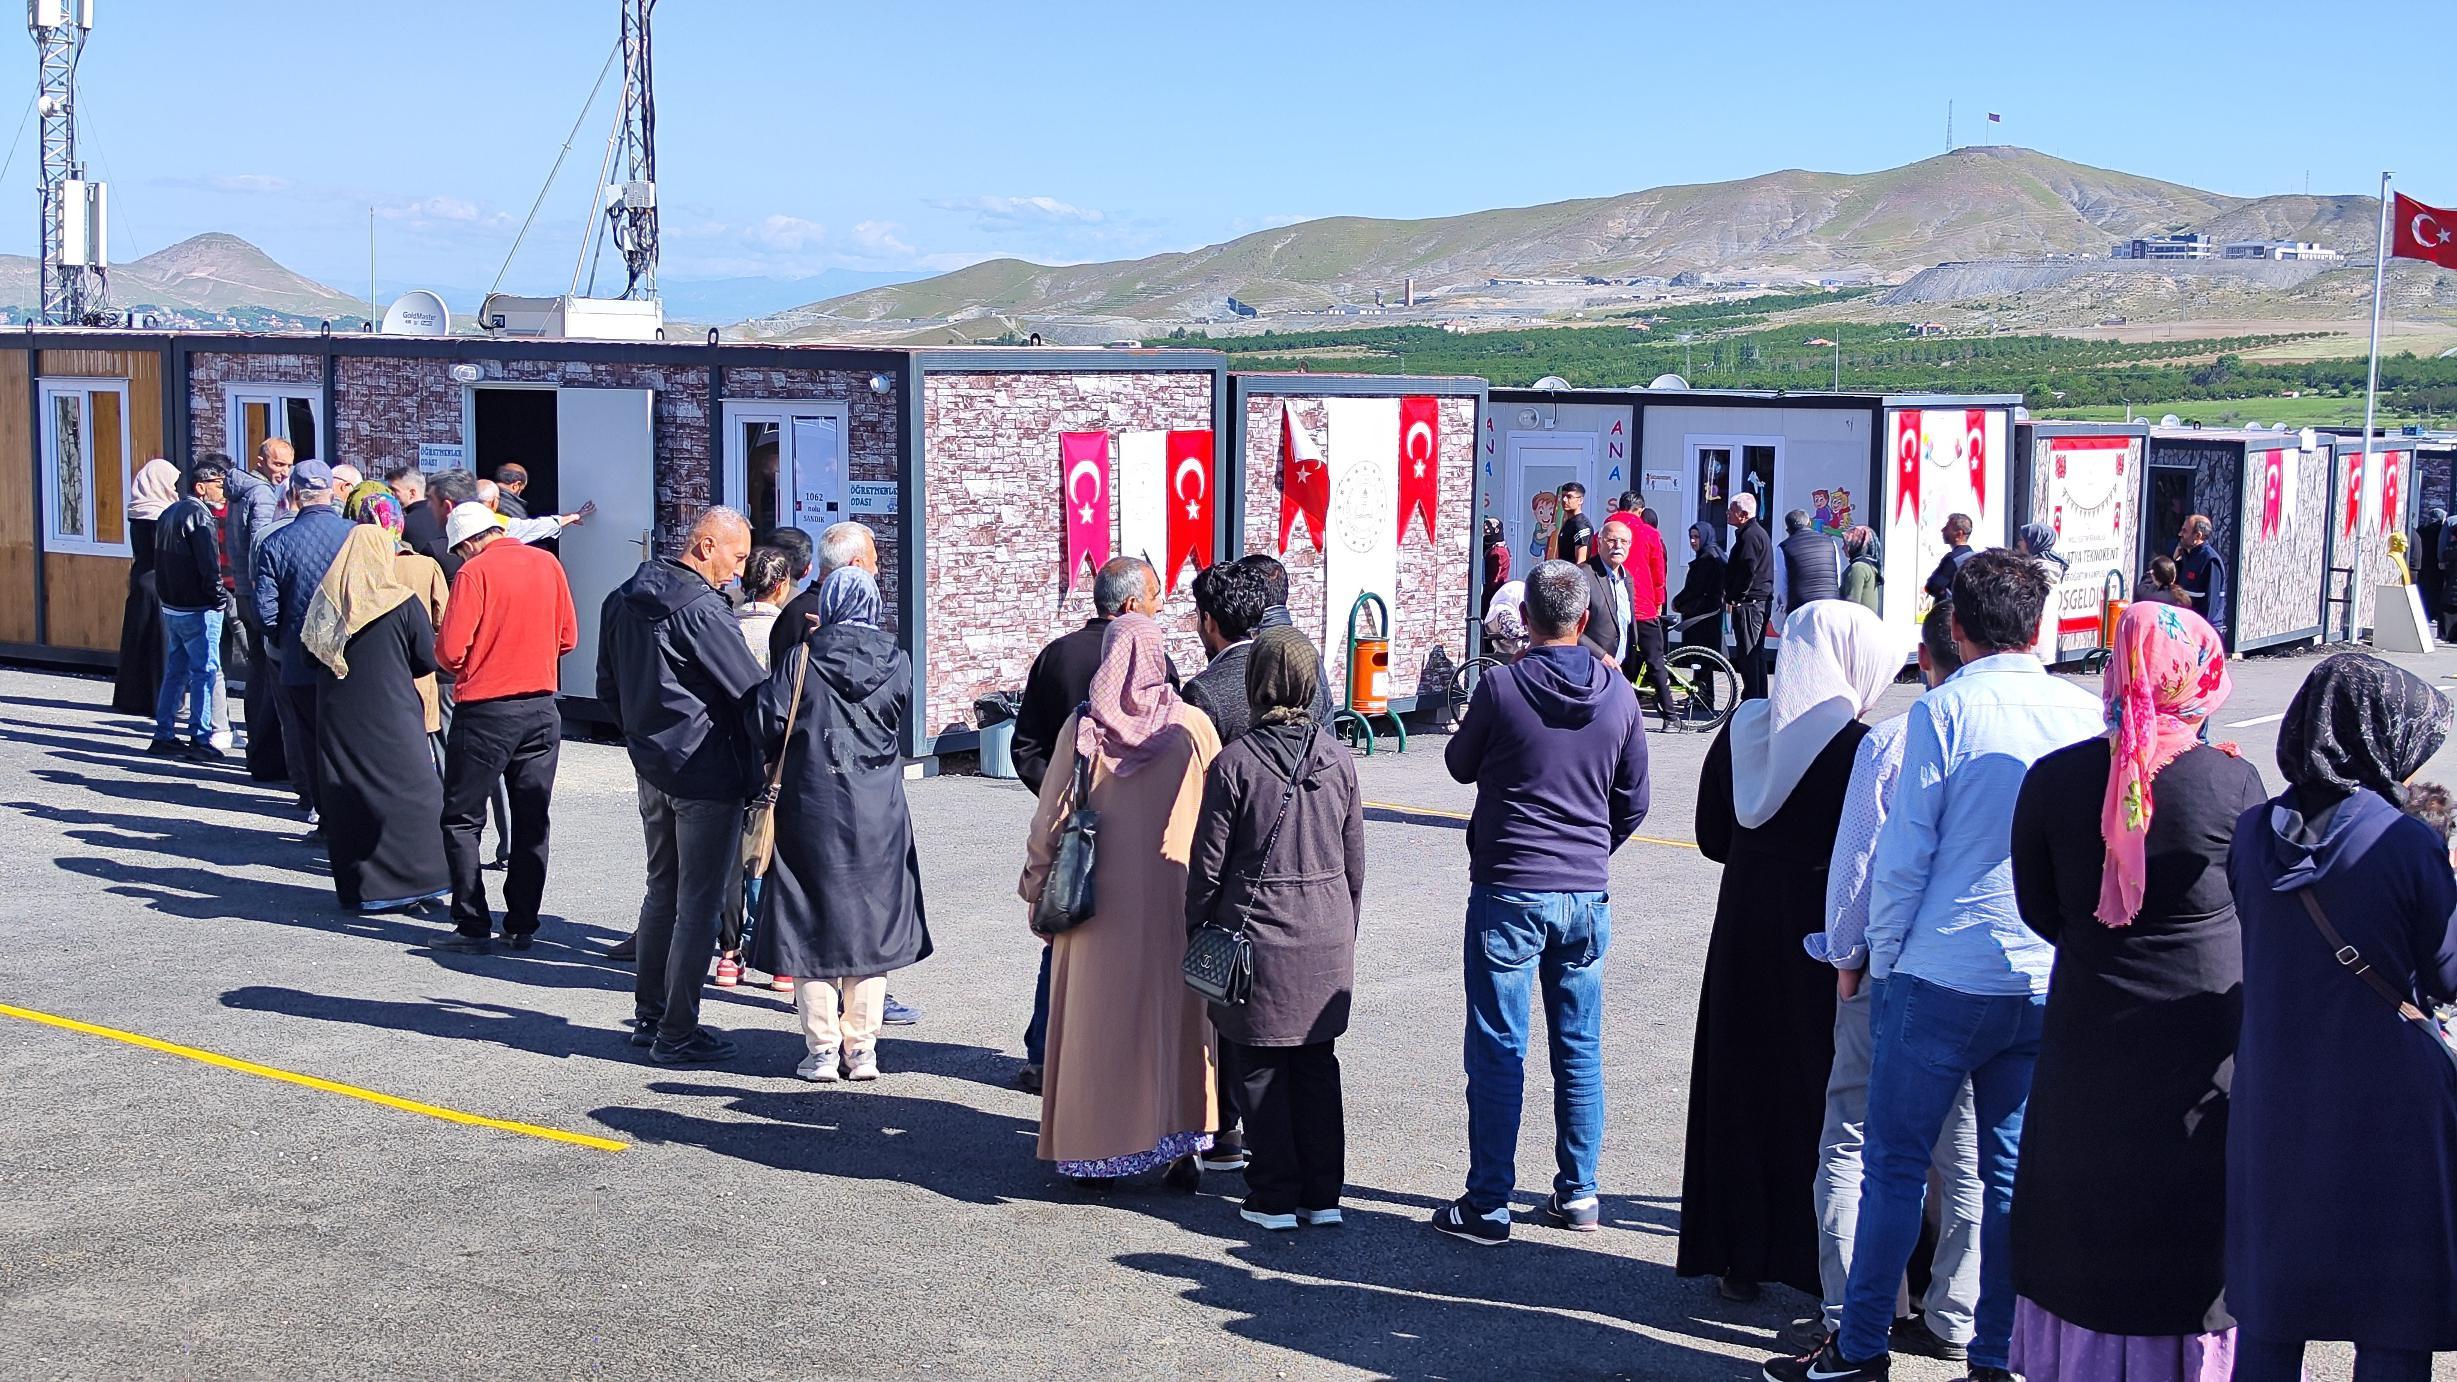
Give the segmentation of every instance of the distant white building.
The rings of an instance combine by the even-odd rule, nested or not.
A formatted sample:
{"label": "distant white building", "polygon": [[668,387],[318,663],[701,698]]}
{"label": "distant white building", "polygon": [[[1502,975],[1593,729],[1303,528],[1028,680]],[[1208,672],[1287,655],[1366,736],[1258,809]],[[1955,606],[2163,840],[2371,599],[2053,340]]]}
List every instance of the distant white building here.
{"label": "distant white building", "polygon": [[2333,260],[2341,257],[2337,251],[2311,242],[2291,241],[2239,241],[2226,243],[2221,250],[2221,258],[2236,260]]}
{"label": "distant white building", "polygon": [[2110,258],[2145,260],[2200,260],[2215,257],[2217,245],[2211,237],[2197,233],[2134,238],[2111,247]]}

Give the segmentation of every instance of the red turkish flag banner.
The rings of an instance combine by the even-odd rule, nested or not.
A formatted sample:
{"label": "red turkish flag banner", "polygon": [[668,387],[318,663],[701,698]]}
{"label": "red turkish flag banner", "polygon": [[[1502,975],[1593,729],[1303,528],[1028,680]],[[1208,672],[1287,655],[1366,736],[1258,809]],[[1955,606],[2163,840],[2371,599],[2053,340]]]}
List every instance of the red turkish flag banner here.
{"label": "red turkish flag banner", "polygon": [[2364,477],[2364,451],[2358,448],[2349,452],[2349,478],[2344,497],[2345,501],[2342,529],[2342,537],[2352,537],[2357,529],[2362,500]]}
{"label": "red turkish flag banner", "polygon": [[1096,570],[1111,557],[1110,497],[1111,493],[1110,436],[1105,432],[1070,432],[1061,434],[1062,502],[1065,514],[1064,558],[1066,563],[1066,588],[1071,590],[1080,582],[1087,562]]}
{"label": "red turkish flag banner", "polygon": [[1986,487],[1986,410],[1966,410],[1966,456],[1970,485],[1981,515],[1985,515],[1987,502]]}
{"label": "red turkish flag banner", "polygon": [[2457,269],[2457,212],[2425,205],[2401,194],[2393,194],[2391,256],[2428,261],[2446,268]]}
{"label": "red turkish flag banner", "polygon": [[1922,445],[1921,414],[1915,410],[1906,409],[1895,414],[1895,474],[1897,489],[1895,517],[1900,518],[1906,505],[1914,524],[1919,520],[1920,497],[1919,493]]}
{"label": "red turkish flag banner", "polygon": [[1326,463],[1309,433],[1294,422],[1293,411],[1284,403],[1280,485],[1281,496],[1279,553],[1286,554],[1293,522],[1300,513],[1306,518],[1314,546],[1319,551],[1323,548],[1330,488]]}
{"label": "red turkish flag banner", "polygon": [[2260,520],[2260,533],[2263,540],[2275,540],[2283,525],[2285,496],[2285,450],[2274,448],[2263,453],[2262,510]]}
{"label": "red turkish flag banner", "polygon": [[1398,493],[1398,538],[1403,541],[1411,514],[1421,509],[1429,541],[1434,537],[1438,502],[1439,460],[1438,449],[1439,427],[1437,398],[1430,396],[1411,396],[1400,399],[1400,439]]}
{"label": "red turkish flag banner", "polygon": [[2380,517],[2380,531],[2385,534],[2398,531],[2401,525],[2402,481],[2403,464],[2406,452],[2391,451],[2378,453],[2382,471],[2382,505]]}
{"label": "red turkish flag banner", "polygon": [[1189,555],[1193,556],[1198,572],[1215,562],[1215,505],[1212,479],[1213,433],[1209,429],[1169,431],[1165,440],[1169,482],[1166,536],[1166,570],[1160,574],[1163,589],[1173,589]]}

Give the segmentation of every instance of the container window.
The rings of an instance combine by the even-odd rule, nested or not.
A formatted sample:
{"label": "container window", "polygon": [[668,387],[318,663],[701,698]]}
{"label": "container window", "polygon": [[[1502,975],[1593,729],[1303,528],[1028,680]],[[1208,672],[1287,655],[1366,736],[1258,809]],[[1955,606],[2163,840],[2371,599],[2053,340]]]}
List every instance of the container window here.
{"label": "container window", "polygon": [[287,440],[293,449],[295,461],[319,459],[321,396],[316,388],[292,385],[234,384],[225,388],[229,454],[242,463],[252,463],[266,439]]}
{"label": "container window", "polygon": [[45,551],[122,556],[128,555],[125,509],[130,441],[125,380],[42,380],[43,513]]}

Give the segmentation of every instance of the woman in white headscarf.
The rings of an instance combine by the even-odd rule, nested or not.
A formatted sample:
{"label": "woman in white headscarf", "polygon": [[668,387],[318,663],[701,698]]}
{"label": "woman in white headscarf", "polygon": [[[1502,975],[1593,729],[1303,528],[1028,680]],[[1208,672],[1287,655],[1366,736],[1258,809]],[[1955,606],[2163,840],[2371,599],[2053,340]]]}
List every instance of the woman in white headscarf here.
{"label": "woman in white headscarf", "polygon": [[1802,938],[1823,928],[1826,879],[1856,750],[1868,731],[1864,718],[1904,668],[1915,637],[1856,602],[1822,599],[1793,610],[1783,627],[1779,666],[1766,699],[1745,701],[1711,747],[1700,782],[1695,824],[1701,853],[1725,867],[1706,962],[1692,1069],[1677,1272],[1719,1277],[1727,1299],[1754,1300],[1761,1282],[1780,1282],[1819,1297],[1818,1220],[1813,1207],[1836,1002],[1834,971],[1805,952]]}
{"label": "woman in white headscarf", "polygon": [[132,556],[112,707],[122,713],[152,719],[163,675],[165,661],[159,603],[155,586],[156,525],[162,514],[181,498],[181,474],[169,461],[157,457],[135,471],[126,512],[128,538]]}

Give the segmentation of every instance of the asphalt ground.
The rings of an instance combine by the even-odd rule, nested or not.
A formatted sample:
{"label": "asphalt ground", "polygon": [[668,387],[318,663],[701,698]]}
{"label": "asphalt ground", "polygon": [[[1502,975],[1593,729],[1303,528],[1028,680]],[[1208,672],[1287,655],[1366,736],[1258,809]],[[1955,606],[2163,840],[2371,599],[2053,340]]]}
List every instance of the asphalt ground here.
{"label": "asphalt ground", "polygon": [[[724,1068],[655,1068],[624,1042],[631,971],[599,956],[637,912],[642,855],[628,767],[617,746],[564,744],[544,930],[530,953],[439,954],[442,919],[347,917],[281,792],[247,783],[241,770],[148,760],[140,722],[110,713],[101,680],[0,670],[0,1248],[0,1377],[1010,1376],[1745,1378],[1810,1301],[1780,1286],[1743,1306],[1673,1272],[1688,1057],[1718,870],[1688,846],[1702,736],[1654,738],[1655,811],[1614,863],[1615,931],[1608,960],[1603,1232],[1577,1236],[1522,1223],[1510,1245],[1489,1251],[1435,1236],[1421,1220],[1460,1189],[1465,1162],[1457,950],[1466,884],[1460,820],[1472,797],[1442,772],[1438,734],[1363,760],[1370,864],[1354,1030],[1343,1040],[1351,1180],[1346,1227],[1267,1236],[1236,1219],[1237,1176],[1211,1174],[1197,1197],[1148,1186],[1088,1199],[1031,1157],[1038,1100],[1012,1090],[1038,949],[1013,894],[1030,802],[1018,785],[953,774],[911,786],[937,955],[891,982],[925,1021],[887,1032],[876,1086],[810,1087],[790,1077],[801,1044],[783,999],[709,989],[706,1018],[742,1044]],[[2311,659],[2292,657],[2241,661],[2222,726],[2276,785],[2273,720]],[[1542,1195],[1550,1169],[1549,1075],[1538,1058],[1529,1067],[1520,1202]],[[1896,1375],[1914,1382],[1960,1377],[1957,1366],[1901,1358]],[[43,1019],[50,1016],[189,1049],[186,1055]],[[2345,1377],[2343,1353],[2315,1349],[2313,1376]],[[2442,682],[2457,656],[2402,659]]]}

